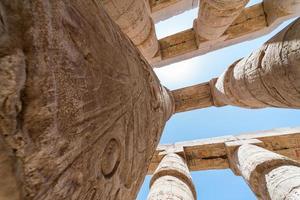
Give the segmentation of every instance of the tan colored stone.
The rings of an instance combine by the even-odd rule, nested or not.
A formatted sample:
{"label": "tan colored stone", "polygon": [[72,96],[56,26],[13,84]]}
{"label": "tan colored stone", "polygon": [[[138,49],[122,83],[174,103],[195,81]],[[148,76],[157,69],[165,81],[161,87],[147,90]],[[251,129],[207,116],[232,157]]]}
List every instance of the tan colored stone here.
{"label": "tan colored stone", "polygon": [[300,32],[298,31],[300,27],[300,20],[296,20],[294,23],[282,31],[266,43],[258,50],[254,52],[249,56],[235,62],[218,78],[201,84],[179,89],[172,91],[174,97],[176,108],[176,112],[180,112],[212,106],[221,106],[230,105],[248,108],[281,107],[279,108],[300,108],[300,72],[299,68],[300,52]]}
{"label": "tan colored stone", "polygon": [[276,24],[281,22],[277,21],[281,18],[283,18],[290,15],[293,15],[294,17],[299,16],[300,8],[300,1],[298,0],[283,0],[285,1],[279,0],[264,0],[263,3],[265,14],[266,12],[267,20],[268,24]]}
{"label": "tan colored stone", "polygon": [[286,128],[282,129],[277,129],[265,131],[259,131],[252,133],[232,136],[232,135],[221,137],[212,138],[182,142],[178,142],[174,144],[159,145],[152,159],[148,169],[148,174],[153,174],[162,159],[166,154],[175,153],[186,158],[187,165],[190,171],[197,171],[217,169],[227,169],[231,167],[230,158],[234,151],[242,144],[251,142],[257,144],[257,141],[261,141],[259,145],[278,154],[288,157],[297,161],[300,161],[300,128]]}
{"label": "tan colored stone", "polygon": [[[0,4],[0,77],[0,164],[1,184],[6,181],[7,185],[0,187],[0,200],[53,200],[76,199],[88,200],[103,199],[131,199],[135,198],[146,174],[148,165],[158,143],[164,124],[173,111],[172,99],[167,90],[161,86],[152,69],[129,40],[111,20],[100,5],[91,0],[37,0],[33,1],[13,0],[2,0]],[[119,0],[119,5],[125,2]]]}
{"label": "tan colored stone", "polygon": [[186,11],[197,7],[199,3],[199,0],[149,0],[151,8],[151,15],[153,19],[156,23],[160,21],[165,20],[176,15],[178,15]]}
{"label": "tan colored stone", "polygon": [[0,137],[0,178],[1,176],[0,183],[1,187],[0,188],[0,199],[3,200],[20,200],[22,191],[20,190],[18,185],[19,181],[15,174],[21,173],[19,168],[19,164],[17,159],[16,158],[12,149],[9,149],[5,142],[4,142],[2,137]]}
{"label": "tan colored stone", "polygon": [[213,40],[217,39],[222,36],[227,29],[241,13],[246,5],[250,0],[201,0],[200,3],[198,17],[195,21],[195,25],[194,28],[199,36],[208,40]]}
{"label": "tan colored stone", "polygon": [[[283,22],[296,16],[300,16],[300,11],[298,3],[296,2],[289,8],[289,12],[285,12],[275,15],[275,11],[271,20],[265,13],[278,9],[279,5],[274,4],[269,8],[265,8],[263,3],[254,5],[243,10],[236,20],[231,24],[222,36],[214,40],[207,40],[201,37],[197,37],[196,31],[194,29],[190,29],[175,34],[159,40],[161,52],[162,56],[148,60],[154,67],[160,67],[207,53],[216,50],[239,43],[260,37],[269,33],[279,26]],[[280,0],[276,2],[286,2]],[[265,11],[267,9],[271,11]]]}
{"label": "tan colored stone", "polygon": [[104,7],[107,12],[114,21],[118,24],[121,29],[132,41],[140,50],[145,57],[149,59],[153,57],[158,53],[159,49],[159,45],[156,37],[155,28],[152,20],[150,16],[150,12],[148,9],[147,5],[144,0],[121,0],[123,1],[115,0],[107,0],[99,1]]}
{"label": "tan colored stone", "polygon": [[197,199],[196,195],[196,191],[193,184],[192,179],[190,175],[189,170],[184,159],[178,155],[173,153],[165,155],[160,163],[153,176],[151,179],[150,188],[150,192],[147,199],[150,200],[159,200],[163,199],[182,200],[182,199],[187,200],[195,200]]}
{"label": "tan colored stone", "polygon": [[297,20],[270,40],[259,49],[251,54],[250,56],[235,62],[219,77],[214,85],[212,85],[212,94],[215,105],[231,105],[250,108],[278,107],[285,108],[300,108],[300,70],[299,66],[300,60],[300,20]]}
{"label": "tan colored stone", "polygon": [[204,83],[198,85],[179,89],[172,91],[172,93],[175,103],[175,112],[183,112],[195,109],[208,107],[213,106],[212,98],[210,88],[210,84],[208,83]]}
{"label": "tan colored stone", "polygon": [[248,144],[244,144],[238,148],[235,154],[235,158],[234,162],[240,173],[247,182],[248,184],[259,199],[270,200],[295,200],[299,199],[300,176],[300,163],[299,163],[288,158],[272,152],[263,148],[253,145]]}

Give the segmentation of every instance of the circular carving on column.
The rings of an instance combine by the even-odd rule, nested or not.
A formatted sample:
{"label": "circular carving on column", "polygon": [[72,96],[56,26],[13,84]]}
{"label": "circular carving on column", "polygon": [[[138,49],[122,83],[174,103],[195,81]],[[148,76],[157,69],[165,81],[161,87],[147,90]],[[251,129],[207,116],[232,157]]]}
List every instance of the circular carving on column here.
{"label": "circular carving on column", "polygon": [[103,174],[105,178],[109,178],[113,176],[117,169],[119,165],[120,161],[120,155],[121,151],[120,150],[120,146],[119,142],[115,139],[111,139],[107,144],[101,157],[101,171]]}

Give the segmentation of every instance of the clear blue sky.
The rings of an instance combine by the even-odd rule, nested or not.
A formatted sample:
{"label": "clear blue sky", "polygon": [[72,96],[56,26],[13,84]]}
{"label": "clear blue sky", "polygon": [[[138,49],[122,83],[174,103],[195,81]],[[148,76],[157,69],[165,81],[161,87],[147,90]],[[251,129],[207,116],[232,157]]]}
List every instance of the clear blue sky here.
{"label": "clear blue sky", "polygon": [[[293,127],[300,126],[300,110],[278,109],[267,109],[251,110],[228,106],[220,108],[208,108],[177,114],[174,115],[167,123],[160,142],[161,144],[205,138],[227,135],[235,135],[245,132],[284,127]],[[217,77],[232,63],[236,60],[249,55],[253,50],[258,48],[273,35],[287,25],[286,23],[271,34],[252,41],[246,42],[226,48],[201,56],[155,70],[162,83],[170,89],[175,89],[197,84],[208,81],[213,77]],[[246,184],[241,177],[234,176],[230,170],[215,170],[211,171],[193,172],[192,175],[197,191],[198,199],[209,200],[252,200],[256,199]],[[157,37],[161,38],[188,28],[192,27],[192,21],[197,15],[197,9],[194,9],[183,14],[183,15],[169,19],[156,25]],[[145,200],[149,191],[149,186],[150,176],[146,178],[137,200]],[[250,4],[261,2],[258,0],[252,0]]]}

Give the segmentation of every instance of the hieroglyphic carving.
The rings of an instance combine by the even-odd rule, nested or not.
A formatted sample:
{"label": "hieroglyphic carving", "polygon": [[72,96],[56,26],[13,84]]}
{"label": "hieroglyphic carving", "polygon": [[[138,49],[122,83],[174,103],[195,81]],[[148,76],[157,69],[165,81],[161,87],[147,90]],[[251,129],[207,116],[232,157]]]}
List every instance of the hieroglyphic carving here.
{"label": "hieroglyphic carving", "polygon": [[110,178],[116,171],[119,165],[120,161],[120,155],[121,151],[119,142],[115,139],[111,139],[106,146],[102,155],[101,156],[101,169],[103,174],[106,178]]}
{"label": "hieroglyphic carving", "polygon": [[230,105],[248,108],[263,108],[267,107],[288,108],[300,108],[300,73],[298,67],[300,52],[300,33],[299,35],[300,20],[298,19],[291,24],[271,39],[265,43],[262,47],[255,51],[249,56],[236,61],[226,69],[220,77],[213,79],[209,82],[183,88],[172,91],[175,100],[176,112],[180,112],[212,106],[221,106]]}
{"label": "hieroglyphic carving", "polygon": [[267,42],[259,49],[255,51],[249,56],[233,63],[214,83],[212,81],[212,94],[214,105],[231,105],[249,108],[277,107],[282,108],[300,108],[300,73],[299,68],[300,46],[300,34],[299,30],[300,26],[300,20],[298,19]]}
{"label": "hieroglyphic carving", "polygon": [[2,11],[6,12],[4,29],[10,33],[0,35],[0,104],[1,108],[0,113],[0,136],[12,152],[12,159],[16,159],[20,171],[14,175],[18,182],[18,189],[22,195],[20,199],[50,200],[77,199],[83,200],[108,199],[134,199],[145,176],[148,164],[159,140],[163,126],[173,111],[172,99],[166,89],[161,86],[151,68],[133,45],[111,20],[100,5],[91,0],[39,0],[33,1],[5,0],[0,2]]}
{"label": "hieroglyphic carving", "polygon": [[293,200],[299,199],[299,195],[300,189],[299,190],[300,182],[299,176],[300,174],[300,163],[286,157],[267,150],[263,148],[250,144],[243,144],[242,146],[238,147],[233,156],[233,163],[250,187],[259,199],[282,200],[288,199]]}
{"label": "hieroglyphic carving", "polygon": [[132,41],[140,50],[146,58],[150,59],[156,55],[159,51],[159,44],[157,40],[154,24],[152,19],[150,16],[150,9],[147,1],[143,0],[124,0],[120,1],[116,0],[98,0],[95,2],[100,2],[103,6],[112,19],[118,24],[121,29]]}
{"label": "hieroglyphic carving", "polygon": [[200,3],[198,17],[194,22],[194,28],[197,34],[203,38],[210,40],[218,39],[227,29],[239,15],[243,10],[246,5],[250,0],[201,0]]}

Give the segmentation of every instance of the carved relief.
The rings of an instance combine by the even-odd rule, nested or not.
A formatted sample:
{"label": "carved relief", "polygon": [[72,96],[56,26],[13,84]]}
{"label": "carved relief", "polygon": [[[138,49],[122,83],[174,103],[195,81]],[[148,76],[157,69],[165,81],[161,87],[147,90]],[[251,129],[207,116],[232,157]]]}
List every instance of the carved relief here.
{"label": "carved relief", "polygon": [[[21,172],[15,176],[21,180],[19,184],[24,199],[47,200],[80,199],[134,199],[145,176],[150,159],[158,143],[163,126],[171,114],[172,103],[168,93],[161,86],[152,69],[129,40],[111,20],[100,5],[91,0],[38,0],[29,2],[18,0],[6,1],[5,11],[9,10],[9,25],[16,34],[10,34],[11,41],[19,41],[15,38],[22,39],[18,50],[14,50],[14,54],[7,56],[0,55],[1,68],[14,76],[3,76],[0,72],[0,104],[6,108],[7,114],[0,110],[0,115],[6,118],[0,121],[1,134],[16,134],[6,140],[10,149],[14,149],[13,157],[19,156]],[[11,49],[17,48],[15,43],[4,43]],[[25,30],[22,21],[30,22]],[[14,6],[23,11],[9,9]],[[0,41],[0,51],[5,48]],[[15,138],[21,138],[20,144],[16,142]],[[14,18],[16,12],[22,16]]]}
{"label": "carved relief", "polygon": [[111,139],[106,146],[103,153],[101,157],[102,161],[101,169],[103,174],[106,178],[110,178],[116,171],[119,165],[120,161],[120,146],[116,139]]}

